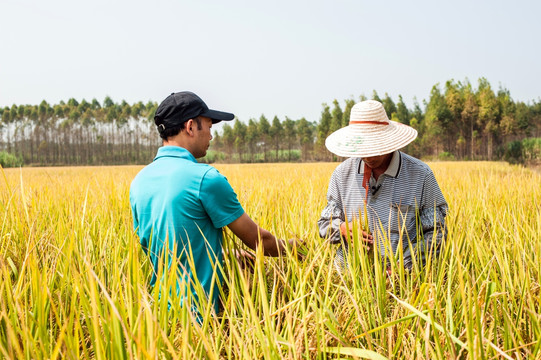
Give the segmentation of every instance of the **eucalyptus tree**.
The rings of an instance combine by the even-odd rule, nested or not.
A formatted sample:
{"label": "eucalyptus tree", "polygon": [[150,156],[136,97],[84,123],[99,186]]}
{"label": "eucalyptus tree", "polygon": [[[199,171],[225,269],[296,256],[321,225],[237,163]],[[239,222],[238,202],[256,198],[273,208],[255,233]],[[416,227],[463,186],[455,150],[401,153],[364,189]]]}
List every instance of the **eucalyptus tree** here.
{"label": "eucalyptus tree", "polygon": [[318,148],[317,151],[322,154],[322,158],[330,159],[332,156],[330,152],[326,151],[325,145],[325,140],[331,132],[331,121],[332,117],[329,106],[326,103],[322,104],[323,108],[317,128],[317,139],[316,143]]}
{"label": "eucalyptus tree", "polygon": [[[541,137],[541,98],[538,98],[538,100],[533,102],[530,106],[528,106],[531,118],[530,121],[531,125],[529,131],[531,131],[532,135],[537,138]],[[519,126],[524,129],[529,128],[523,124],[524,120],[519,119]]]}
{"label": "eucalyptus tree", "polygon": [[[383,103],[383,101],[379,96],[376,90],[373,90],[371,99]],[[387,115],[390,116],[390,115],[391,114]],[[361,101],[363,101],[362,99]]]}
{"label": "eucalyptus tree", "polygon": [[235,144],[235,135],[232,127],[227,123],[225,123],[222,128],[222,139],[226,154],[229,161],[232,161],[232,157]]}
{"label": "eucalyptus tree", "polygon": [[314,125],[309,122],[303,117],[297,123],[297,132],[301,148],[302,160],[307,161],[312,158],[310,155],[312,151],[314,143]]}
{"label": "eucalyptus tree", "polygon": [[[464,107],[464,100],[462,89],[462,85],[459,81],[458,83],[452,80],[448,80],[445,85],[445,95],[444,93],[445,102],[449,111],[451,118],[447,127],[448,134],[445,137],[448,143],[447,146],[448,150],[454,154],[458,154],[461,159],[465,155],[466,135],[466,129],[462,126],[461,117]],[[452,143],[455,138],[456,140],[453,145]]]}
{"label": "eucalyptus tree", "polygon": [[263,161],[267,163],[267,153],[271,137],[270,134],[270,124],[266,117],[262,114],[259,119],[258,125],[259,129],[260,140],[263,150]]}
{"label": "eucalyptus tree", "polygon": [[410,124],[410,112],[405,104],[401,95],[399,95],[398,98],[399,99],[396,108],[397,117],[400,123],[402,123],[408,125]]}
{"label": "eucalyptus tree", "polygon": [[235,137],[234,144],[239,157],[239,162],[243,162],[243,154],[245,153],[246,143],[246,134],[247,128],[245,124],[238,119],[236,119],[233,128]]}
{"label": "eucalyptus tree", "polygon": [[333,101],[333,108],[331,112],[330,131],[330,133],[334,132],[342,127],[343,116],[343,112],[338,101],[335,98]]}
{"label": "eucalyptus tree", "polygon": [[279,157],[280,144],[281,144],[284,133],[284,130],[282,125],[278,117],[274,116],[271,127],[270,128],[270,135],[275,151],[275,161],[278,161]]}
{"label": "eucalyptus tree", "polygon": [[469,152],[470,160],[474,159],[476,155],[477,141],[478,135],[477,124],[477,120],[479,112],[479,107],[476,96],[470,84],[469,83],[463,88],[464,106],[463,110],[461,114],[461,120],[462,126],[469,129],[469,135],[466,139],[466,145],[468,145],[468,139],[469,141]]}
{"label": "eucalyptus tree", "polygon": [[[30,163],[34,163],[34,158],[36,150],[36,142],[32,139],[33,133],[33,129],[38,120],[39,116],[38,110],[38,106],[34,105],[26,105],[24,113],[24,123],[22,124],[21,133],[22,138],[20,143],[21,153],[23,153],[23,159],[26,155],[26,160],[30,162]],[[26,153],[26,143],[28,138],[30,138],[30,154]]]}
{"label": "eucalyptus tree", "polygon": [[[541,137],[541,111],[536,111],[536,104],[529,106],[525,103],[521,101],[515,102],[515,113],[514,113],[516,124],[517,134],[520,135],[520,138],[529,137],[534,137],[536,138]],[[541,108],[541,106],[537,105],[538,108]]]}
{"label": "eucalyptus tree", "polygon": [[283,124],[284,130],[284,138],[287,145],[288,155],[288,161],[291,161],[291,152],[297,141],[297,131],[295,121],[287,117],[286,117]]}
{"label": "eucalyptus tree", "polygon": [[351,110],[352,108],[355,104],[355,100],[351,99],[346,99],[345,101],[345,105],[344,110],[342,116],[342,127],[348,126],[349,124]]}
{"label": "eucalyptus tree", "polygon": [[517,120],[516,116],[516,105],[513,101],[510,94],[509,90],[503,88],[499,88],[497,95],[497,99],[500,113],[501,117],[500,124],[500,131],[503,138],[504,143],[510,140],[515,140],[517,136],[520,131]]}
{"label": "eucalyptus tree", "polygon": [[392,115],[397,113],[397,109],[396,105],[392,99],[388,94],[389,93],[385,93],[385,96],[383,100],[381,101],[383,105],[388,117],[391,118],[394,116]]}
{"label": "eucalyptus tree", "polygon": [[485,78],[480,78],[477,95],[479,106],[479,111],[478,124],[482,130],[483,136],[486,140],[486,153],[489,160],[493,158],[494,139],[498,136],[500,115],[496,96],[489,83]]}
{"label": "eucalyptus tree", "polygon": [[[439,151],[440,142],[446,138],[446,132],[451,119],[451,114],[446,104],[445,99],[439,88],[439,83],[433,86],[431,91],[430,98],[426,107],[425,119],[426,123],[426,131],[424,135],[424,143],[431,149],[433,154],[438,155]],[[444,147],[443,151],[449,151],[448,147]],[[444,145],[448,145],[448,141],[443,141]]]}
{"label": "eucalyptus tree", "polygon": [[246,142],[250,156],[250,162],[255,162],[255,157],[256,151],[258,147],[257,145],[260,137],[258,125],[255,120],[251,118],[249,121],[246,131]]}
{"label": "eucalyptus tree", "polygon": [[[51,122],[53,119],[54,112],[52,107],[44,100],[39,105],[37,111],[37,118],[34,123],[33,130],[33,135],[30,142],[36,141],[37,149],[36,159],[38,163],[45,162],[47,163],[50,157],[51,148],[49,145],[49,140],[52,130],[52,126]],[[46,158],[42,160],[43,156]]]}
{"label": "eucalyptus tree", "polygon": [[12,142],[11,141],[11,125],[14,120],[12,116],[11,108],[7,106],[5,106],[2,110],[0,128],[6,129],[6,132],[2,131],[2,135],[0,139],[0,141],[6,141],[6,146],[8,154],[12,152],[11,146]]}

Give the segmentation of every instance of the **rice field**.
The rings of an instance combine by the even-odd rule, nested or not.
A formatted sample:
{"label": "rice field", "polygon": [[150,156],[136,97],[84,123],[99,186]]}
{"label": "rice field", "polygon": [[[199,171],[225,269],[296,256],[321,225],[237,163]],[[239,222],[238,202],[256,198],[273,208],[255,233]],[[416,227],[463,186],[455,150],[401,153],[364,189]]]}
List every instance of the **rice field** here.
{"label": "rice field", "polygon": [[[229,165],[215,166],[229,179],[247,213],[263,227],[283,238],[297,237],[305,241],[307,254],[303,262],[290,255],[280,258],[265,258],[258,252],[253,272],[243,271],[227,256],[223,265],[226,275],[222,290],[223,310],[217,317],[205,311],[200,320],[179,304],[177,295],[149,289],[150,267],[133,231],[128,195],[130,182],[141,167],[28,168],[3,170],[0,179],[0,358],[12,359],[305,359],[354,358],[381,359],[541,359],[541,176],[527,169],[496,162],[447,162],[430,164],[450,206],[448,238],[440,258],[423,269],[416,268],[409,274],[396,267],[389,279],[377,261],[361,247],[351,253],[349,270],[340,275],[333,266],[335,248],[318,237],[316,222],[326,202],[327,183],[337,163],[299,164]],[[229,234],[225,238],[225,248],[239,246],[240,241]],[[175,282],[174,271],[164,281]]]}

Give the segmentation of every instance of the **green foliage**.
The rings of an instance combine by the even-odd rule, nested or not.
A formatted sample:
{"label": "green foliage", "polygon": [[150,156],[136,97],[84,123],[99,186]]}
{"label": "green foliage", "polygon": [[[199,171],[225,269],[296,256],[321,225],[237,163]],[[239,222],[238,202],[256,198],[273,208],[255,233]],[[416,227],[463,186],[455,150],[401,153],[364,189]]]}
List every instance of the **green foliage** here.
{"label": "green foliage", "polygon": [[208,150],[206,156],[197,160],[197,162],[210,164],[218,162],[224,162],[226,158],[226,155],[222,152]]}
{"label": "green foliage", "polygon": [[523,158],[522,153],[523,149],[522,142],[517,140],[516,140],[506,144],[504,155],[504,160],[512,164],[522,163],[523,162]]}
{"label": "green foliage", "polygon": [[527,138],[520,141],[521,140],[516,140],[506,143],[504,147],[500,150],[503,155],[504,160],[512,164],[527,163],[538,163],[541,159],[541,138]]}
{"label": "green foliage", "polygon": [[523,156],[526,161],[541,161],[541,138],[527,138],[522,141],[522,146]]}
{"label": "green foliage", "polygon": [[343,112],[342,125],[342,127],[348,126],[349,124],[351,109],[355,104],[355,101],[352,99],[347,99],[346,98],[345,103],[346,104]]}
{"label": "green foliage", "polygon": [[11,118],[10,113],[10,108],[8,107],[4,107],[2,110],[0,107],[0,125],[3,121],[3,123],[9,123]]}
{"label": "green foliage", "polygon": [[455,160],[455,156],[452,154],[448,152],[445,151],[438,154],[438,160],[445,161],[451,161]]}
{"label": "green foliage", "polygon": [[111,98],[108,96],[106,96],[103,103],[103,106],[106,108],[114,107],[115,105]]}
{"label": "green foliage", "polygon": [[246,135],[247,127],[244,123],[237,119],[236,119],[233,127],[233,131],[235,136],[234,145],[235,143],[235,148],[240,157],[244,153],[246,144],[245,143],[245,139]]}
{"label": "green foliage", "polygon": [[[277,116],[276,115],[273,119],[269,134],[272,142],[274,146],[275,153],[276,153],[280,150],[284,135],[284,129],[282,124]],[[277,156],[273,159],[278,162],[278,160]]]}
{"label": "green foliage", "polygon": [[409,125],[410,125],[410,114],[406,104],[405,104],[401,95],[399,95],[399,101],[397,105],[397,115],[398,121],[404,124]]}
{"label": "green foliage", "polygon": [[394,102],[390,96],[389,97],[388,93],[385,93],[385,96],[382,102],[388,117],[391,118],[394,116],[392,115],[397,113],[397,108]]}
{"label": "green foliage", "polygon": [[292,161],[293,162],[299,161],[301,158],[301,154],[300,150],[290,150],[292,151],[285,150],[281,150],[277,152],[273,150],[272,149],[271,154],[272,158],[277,159],[277,161],[282,162]]}
{"label": "green foliage", "polygon": [[333,102],[333,109],[331,113],[331,120],[330,131],[331,133],[341,128],[342,126],[343,117],[343,113],[340,106],[338,101],[335,99]]}
{"label": "green foliage", "polygon": [[11,154],[5,151],[0,151],[0,165],[4,168],[14,167],[18,167],[23,165],[23,162],[22,157]]}
{"label": "green foliage", "polygon": [[381,98],[379,96],[376,90],[373,90],[372,96],[372,100],[375,100],[379,102],[383,102]]}

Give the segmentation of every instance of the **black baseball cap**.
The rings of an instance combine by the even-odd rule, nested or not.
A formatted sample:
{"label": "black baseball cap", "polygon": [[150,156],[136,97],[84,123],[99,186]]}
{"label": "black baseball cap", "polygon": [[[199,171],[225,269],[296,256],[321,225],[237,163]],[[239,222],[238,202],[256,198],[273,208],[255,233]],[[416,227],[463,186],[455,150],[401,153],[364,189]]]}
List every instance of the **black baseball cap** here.
{"label": "black baseball cap", "polygon": [[180,125],[190,119],[193,119],[199,116],[204,116],[212,119],[213,124],[217,123],[223,120],[229,121],[234,119],[234,114],[226,112],[218,111],[209,109],[203,100],[193,92],[185,91],[173,93],[166,98],[157,108],[154,119],[157,126],[164,129]]}

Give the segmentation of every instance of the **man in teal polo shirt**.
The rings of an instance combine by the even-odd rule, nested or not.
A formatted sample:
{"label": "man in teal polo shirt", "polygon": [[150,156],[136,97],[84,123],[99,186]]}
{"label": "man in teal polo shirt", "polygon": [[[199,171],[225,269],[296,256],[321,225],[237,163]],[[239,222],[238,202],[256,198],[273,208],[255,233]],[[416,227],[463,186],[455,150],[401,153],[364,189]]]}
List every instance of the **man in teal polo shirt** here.
{"label": "man in teal polo shirt", "polygon": [[264,255],[277,256],[285,252],[285,241],[276,238],[269,232],[259,227],[244,211],[227,179],[212,166],[198,163],[195,159],[205,156],[210,142],[212,125],[223,120],[228,121],[234,119],[234,114],[209,109],[202,99],[192,92],[180,92],[169,95],[159,106],[155,115],[155,122],[163,142],[153,162],[139,172],[130,186],[130,201],[135,229],[140,239],[140,243],[152,262],[153,272],[150,285],[155,285],[163,260],[167,258],[167,268],[176,263],[179,271],[178,291],[184,286],[197,299],[193,281],[199,282],[214,304],[214,310],[218,312],[218,290],[214,285],[221,276],[217,266],[222,260],[222,228],[226,226],[251,249],[263,246]]}

